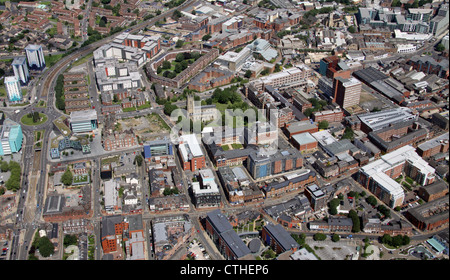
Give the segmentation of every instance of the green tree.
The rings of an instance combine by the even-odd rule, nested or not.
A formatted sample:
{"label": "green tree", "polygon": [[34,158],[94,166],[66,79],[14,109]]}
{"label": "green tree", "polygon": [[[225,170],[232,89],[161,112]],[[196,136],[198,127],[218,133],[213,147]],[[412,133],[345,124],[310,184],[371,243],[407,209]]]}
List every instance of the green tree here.
{"label": "green tree", "polygon": [[209,34],[207,34],[202,37],[202,41],[208,41],[211,37],[211,35]]}
{"label": "green tree", "polygon": [[54,253],[54,246],[51,242],[47,236],[46,236],[39,238],[38,246],[40,254],[44,257],[48,257]]}
{"label": "green tree", "polygon": [[67,186],[71,185],[73,181],[73,175],[72,173],[68,168],[63,175],[62,174],[61,181],[62,183]]}
{"label": "green tree", "polygon": [[403,235],[403,244],[401,245],[408,245],[410,242],[410,237],[406,235]]}
{"label": "green tree", "polygon": [[324,121],[320,121],[318,124],[318,128],[321,129],[327,129],[329,125],[328,121],[326,120],[322,120]]}
{"label": "green tree", "polygon": [[78,239],[76,235],[65,235],[64,238],[64,246],[66,247],[72,245],[77,245]]}
{"label": "green tree", "polygon": [[375,197],[373,196],[368,196],[370,197],[366,198],[366,202],[373,206],[376,206],[377,205],[377,201]]}
{"label": "green tree", "polygon": [[337,207],[339,206],[340,200],[337,198],[333,199],[329,202],[329,214],[332,215],[336,215],[337,213]]}
{"label": "green tree", "polygon": [[436,51],[441,52],[445,50],[445,46],[441,43],[440,43],[436,46],[435,50],[436,48]]}
{"label": "green tree", "polygon": [[390,245],[392,241],[392,237],[388,234],[385,234],[383,235],[381,240],[383,244],[387,244]]}
{"label": "green tree", "polygon": [[173,111],[179,108],[177,106],[170,103],[166,103],[165,105],[164,103],[164,113],[169,116],[170,116]]}
{"label": "green tree", "polygon": [[163,69],[170,69],[171,67],[171,63],[168,61],[163,61],[162,66],[161,64],[162,68]]}
{"label": "green tree", "polygon": [[316,241],[322,241],[326,239],[326,235],[322,233],[316,233],[315,235],[314,233],[313,239]]}
{"label": "green tree", "polygon": [[138,166],[142,166],[143,161],[143,157],[142,156],[138,154],[138,155],[135,156],[134,163],[138,165]]}
{"label": "green tree", "polygon": [[337,242],[341,239],[340,238],[338,234],[333,234],[332,239],[333,242]]}
{"label": "green tree", "polygon": [[348,217],[351,218],[353,223],[352,232],[359,232],[361,229],[359,216],[357,215],[356,211],[352,209],[352,210],[349,211]]}
{"label": "green tree", "polygon": [[175,10],[172,15],[172,19],[177,20],[183,16],[181,12],[179,10]]}
{"label": "green tree", "polygon": [[403,245],[403,236],[401,235],[397,235],[392,238],[392,241],[390,245],[395,247],[397,248]]}
{"label": "green tree", "polygon": [[354,137],[354,132],[351,127],[346,127],[344,131],[344,133],[342,137],[340,138],[343,139],[348,139],[352,140]]}
{"label": "green tree", "polygon": [[180,62],[184,60],[185,58],[184,53],[178,53],[176,56],[175,60],[176,62]]}
{"label": "green tree", "polygon": [[1,161],[0,166],[0,170],[3,172],[7,172],[9,170],[9,166],[8,162],[4,161]]}
{"label": "green tree", "polygon": [[177,48],[181,48],[183,46],[184,42],[183,40],[178,40],[176,43],[175,47]]}

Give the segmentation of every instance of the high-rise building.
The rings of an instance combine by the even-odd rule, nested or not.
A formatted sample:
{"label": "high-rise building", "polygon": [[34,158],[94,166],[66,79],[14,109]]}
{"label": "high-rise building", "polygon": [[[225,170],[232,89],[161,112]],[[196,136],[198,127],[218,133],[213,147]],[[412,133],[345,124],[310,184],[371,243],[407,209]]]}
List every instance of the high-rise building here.
{"label": "high-rise building", "polygon": [[23,140],[23,135],[21,127],[19,124],[9,119],[6,119],[0,129],[0,156],[7,155],[18,152],[21,149]]}
{"label": "high-rise building", "polygon": [[13,70],[14,72],[14,76],[19,79],[22,84],[23,85],[27,83],[30,77],[27,63],[25,55],[14,59],[12,63]]}
{"label": "high-rise building", "polygon": [[43,50],[41,45],[39,45],[29,44],[25,49],[28,62],[28,66],[32,69],[41,69],[45,68],[46,65]]}
{"label": "high-rise building", "polygon": [[334,90],[335,94],[334,98],[337,104],[338,104],[343,108],[347,108],[359,104],[362,85],[360,81],[353,77],[349,78],[336,77],[334,81]]}
{"label": "high-rise building", "polygon": [[22,99],[22,95],[20,83],[19,79],[15,76],[7,76],[9,77],[5,77],[5,81],[4,82],[7,92],[9,100],[9,101],[14,102],[23,100]]}

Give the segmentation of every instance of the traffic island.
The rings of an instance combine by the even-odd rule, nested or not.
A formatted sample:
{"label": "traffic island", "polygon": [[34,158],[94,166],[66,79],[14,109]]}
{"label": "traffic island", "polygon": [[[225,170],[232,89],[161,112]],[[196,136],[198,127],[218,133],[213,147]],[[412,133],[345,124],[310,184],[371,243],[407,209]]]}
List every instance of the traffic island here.
{"label": "traffic island", "polygon": [[48,119],[47,115],[46,115],[42,113],[34,112],[35,113],[30,113],[26,115],[24,115],[21,119],[21,123],[25,125],[32,126],[40,125],[41,124],[45,123]]}

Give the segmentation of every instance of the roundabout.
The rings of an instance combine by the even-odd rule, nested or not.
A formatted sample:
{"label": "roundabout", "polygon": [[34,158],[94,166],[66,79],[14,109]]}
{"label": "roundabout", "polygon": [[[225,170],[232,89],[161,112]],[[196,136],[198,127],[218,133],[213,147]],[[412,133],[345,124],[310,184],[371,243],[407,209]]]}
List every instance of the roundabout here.
{"label": "roundabout", "polygon": [[34,114],[39,114],[34,116],[32,112],[21,117],[20,122],[25,125],[31,126],[35,126],[40,125],[44,123],[48,120],[48,116],[46,114],[35,112]]}

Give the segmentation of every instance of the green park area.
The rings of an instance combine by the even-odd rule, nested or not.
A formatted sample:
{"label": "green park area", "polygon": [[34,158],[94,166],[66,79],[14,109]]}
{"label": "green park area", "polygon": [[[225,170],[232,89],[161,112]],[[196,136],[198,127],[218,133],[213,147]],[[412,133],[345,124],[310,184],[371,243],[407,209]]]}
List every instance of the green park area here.
{"label": "green park area", "polygon": [[185,52],[183,53],[178,53],[174,61],[164,61],[161,66],[160,65],[157,69],[157,74],[168,78],[171,79],[175,78],[176,76],[184,70],[191,64],[199,58],[202,56],[199,52]]}
{"label": "green park area", "polygon": [[32,113],[30,113],[26,115],[24,115],[21,119],[21,121],[23,124],[31,126],[38,125],[42,124],[46,122],[48,118],[45,114],[36,112]]}

